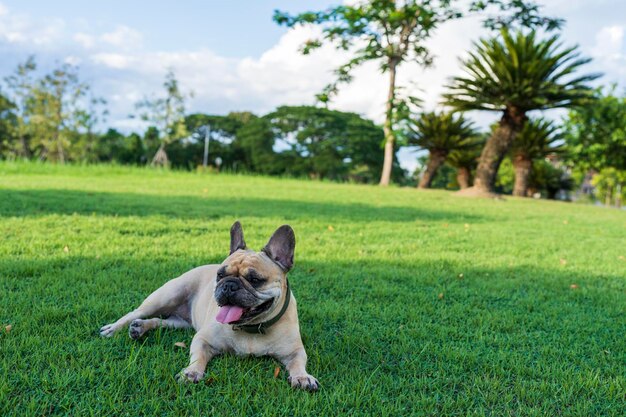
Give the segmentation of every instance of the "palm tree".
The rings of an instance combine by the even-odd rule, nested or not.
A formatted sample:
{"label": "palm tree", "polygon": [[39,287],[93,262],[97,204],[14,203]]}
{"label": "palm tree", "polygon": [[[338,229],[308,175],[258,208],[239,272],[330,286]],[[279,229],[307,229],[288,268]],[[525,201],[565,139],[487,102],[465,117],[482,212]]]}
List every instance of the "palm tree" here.
{"label": "palm tree", "polygon": [[592,98],[593,93],[587,84],[601,75],[593,74],[574,76],[575,72],[591,59],[581,57],[576,47],[563,48],[556,35],[544,40],[538,39],[534,30],[527,33],[519,32],[513,35],[502,29],[500,38],[484,39],[475,44],[476,51],[470,53],[468,58],[462,62],[466,76],[453,78],[444,97],[447,104],[458,110],[476,110],[497,111],[502,113],[501,120],[482,150],[477,170],[474,186],[479,193],[487,193],[493,190],[496,175],[502,160],[508,151],[515,137],[523,128],[529,111],[574,106]]}
{"label": "palm tree", "polygon": [[481,135],[471,139],[466,149],[456,150],[450,153],[447,158],[447,163],[457,170],[457,181],[461,189],[465,189],[471,186],[472,180],[471,172],[476,168],[480,156],[481,150],[485,143],[486,138]]}
{"label": "palm tree", "polygon": [[529,178],[533,168],[533,161],[543,159],[553,154],[557,154],[564,151],[563,134],[559,127],[551,121],[540,118],[526,123],[522,131],[518,134],[513,142],[511,149],[511,156],[515,171],[515,179],[513,195],[518,196],[526,196],[529,183]]}
{"label": "palm tree", "polygon": [[470,143],[470,139],[476,136],[477,132],[471,121],[465,119],[463,115],[456,116],[451,113],[442,113],[430,112],[421,114],[421,115],[410,128],[408,136],[408,144],[420,147],[429,151],[429,155],[426,169],[419,183],[419,188],[429,188],[439,167],[444,163],[451,151],[467,149]]}

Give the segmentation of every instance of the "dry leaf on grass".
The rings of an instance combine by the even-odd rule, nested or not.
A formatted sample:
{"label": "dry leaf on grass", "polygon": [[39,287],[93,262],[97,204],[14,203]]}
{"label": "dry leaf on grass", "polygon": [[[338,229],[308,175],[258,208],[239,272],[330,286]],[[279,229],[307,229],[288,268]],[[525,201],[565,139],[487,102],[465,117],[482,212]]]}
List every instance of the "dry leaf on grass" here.
{"label": "dry leaf on grass", "polygon": [[464,274],[462,273],[461,272],[458,276],[459,279],[463,279],[464,278]]}
{"label": "dry leaf on grass", "polygon": [[12,325],[8,324],[10,325],[6,325],[5,328],[5,332],[8,333],[12,330]]}
{"label": "dry leaf on grass", "polygon": [[444,293],[439,293],[438,296],[439,299],[443,299],[444,297]]}
{"label": "dry leaf on grass", "polygon": [[280,371],[280,367],[276,366],[274,370],[274,378],[278,378]]}
{"label": "dry leaf on grass", "polygon": [[567,260],[562,258],[561,260],[560,258],[560,263],[561,265],[565,265],[567,264]]}
{"label": "dry leaf on grass", "polygon": [[178,347],[185,348],[187,347],[185,343],[183,342],[175,342],[174,345]]}
{"label": "dry leaf on grass", "polygon": [[580,287],[576,284],[571,284],[570,287],[572,289],[577,289]]}
{"label": "dry leaf on grass", "polygon": [[69,252],[69,247],[66,245],[63,249],[64,252],[67,253]]}
{"label": "dry leaf on grass", "polygon": [[568,220],[564,220],[563,223],[563,224],[567,225],[568,224]]}
{"label": "dry leaf on grass", "polygon": [[332,225],[329,225],[328,228],[329,231],[334,232],[335,229],[334,228]]}

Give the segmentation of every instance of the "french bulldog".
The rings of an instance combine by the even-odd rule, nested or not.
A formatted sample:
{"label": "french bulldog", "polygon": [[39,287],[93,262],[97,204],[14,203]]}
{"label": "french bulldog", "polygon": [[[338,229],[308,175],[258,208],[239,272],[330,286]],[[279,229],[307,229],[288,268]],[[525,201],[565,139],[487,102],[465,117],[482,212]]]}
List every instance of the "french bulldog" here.
{"label": "french bulldog", "polygon": [[260,252],[247,249],[241,225],[237,220],[230,229],[230,255],[220,264],[201,266],[167,282],[147,297],[140,306],[113,323],[104,326],[99,330],[102,336],[109,337],[129,325],[129,334],[132,339],[138,339],[151,330],[159,327],[172,328],[194,328],[196,332],[190,346],[190,364],[178,374],[179,381],[197,383],[204,377],[207,364],[214,356],[225,353],[274,357],[286,367],[289,375],[288,379],[292,387],[316,392],[319,386],[318,381],[306,371],[307,356],[300,335],[296,301],[288,285],[287,274],[294,264],[295,236],[293,229],[286,224],[278,228]]}

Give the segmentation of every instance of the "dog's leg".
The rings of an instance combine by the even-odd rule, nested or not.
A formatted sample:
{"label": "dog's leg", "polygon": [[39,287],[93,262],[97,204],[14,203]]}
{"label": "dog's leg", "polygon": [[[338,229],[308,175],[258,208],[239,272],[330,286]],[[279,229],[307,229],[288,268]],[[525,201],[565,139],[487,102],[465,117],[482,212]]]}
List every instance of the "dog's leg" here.
{"label": "dog's leg", "polygon": [[149,316],[148,314],[142,311],[141,307],[137,309],[130,312],[119,319],[116,322],[108,324],[104,326],[100,329],[100,335],[104,337],[110,337],[127,325],[132,321],[136,319]]}
{"label": "dog's leg", "polygon": [[193,327],[190,323],[177,316],[171,316],[165,319],[158,318],[144,319],[136,319],[131,322],[129,328],[129,336],[133,339],[138,339],[150,330],[160,327],[165,328],[172,328],[176,329]]}
{"label": "dog's leg", "polygon": [[284,356],[277,356],[277,359],[284,364],[289,374],[288,380],[293,388],[298,388],[310,391],[314,391],[318,390],[319,386],[317,379],[306,372],[306,368],[307,356],[303,346],[301,344],[295,351],[288,355]]}
{"label": "dog's leg", "polygon": [[179,381],[185,383],[187,382],[198,383],[204,376],[207,364],[215,355],[217,353],[206,340],[206,336],[198,332],[193,339],[190,348],[190,362],[189,366],[181,371],[178,375]]}
{"label": "dog's leg", "polygon": [[186,303],[190,287],[187,280],[183,280],[183,276],[168,282],[148,296],[138,308],[125,315],[115,322],[104,326],[100,330],[100,335],[106,337],[112,336],[121,329],[130,324],[133,320],[159,316],[166,316],[174,313],[178,307]]}

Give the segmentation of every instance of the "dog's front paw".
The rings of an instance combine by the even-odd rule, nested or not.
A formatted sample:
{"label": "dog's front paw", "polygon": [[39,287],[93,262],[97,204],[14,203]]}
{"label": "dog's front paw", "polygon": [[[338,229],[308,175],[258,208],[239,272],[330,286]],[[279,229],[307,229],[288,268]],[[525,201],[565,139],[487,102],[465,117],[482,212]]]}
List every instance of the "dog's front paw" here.
{"label": "dog's front paw", "polygon": [[115,323],[111,323],[104,326],[100,329],[100,335],[103,337],[110,337],[114,335],[118,330],[118,328]]}
{"label": "dog's front paw", "polygon": [[204,378],[204,373],[202,372],[186,368],[181,371],[177,376],[178,381],[181,383],[192,383],[196,384]]}
{"label": "dog's front paw", "polygon": [[319,388],[319,384],[315,377],[310,375],[306,374],[299,376],[289,376],[288,380],[293,388],[297,388],[302,389],[309,391],[317,391]]}
{"label": "dog's front paw", "polygon": [[132,321],[129,327],[129,337],[135,340],[140,338],[146,331],[144,328],[143,324],[143,320],[139,319],[137,319]]}

